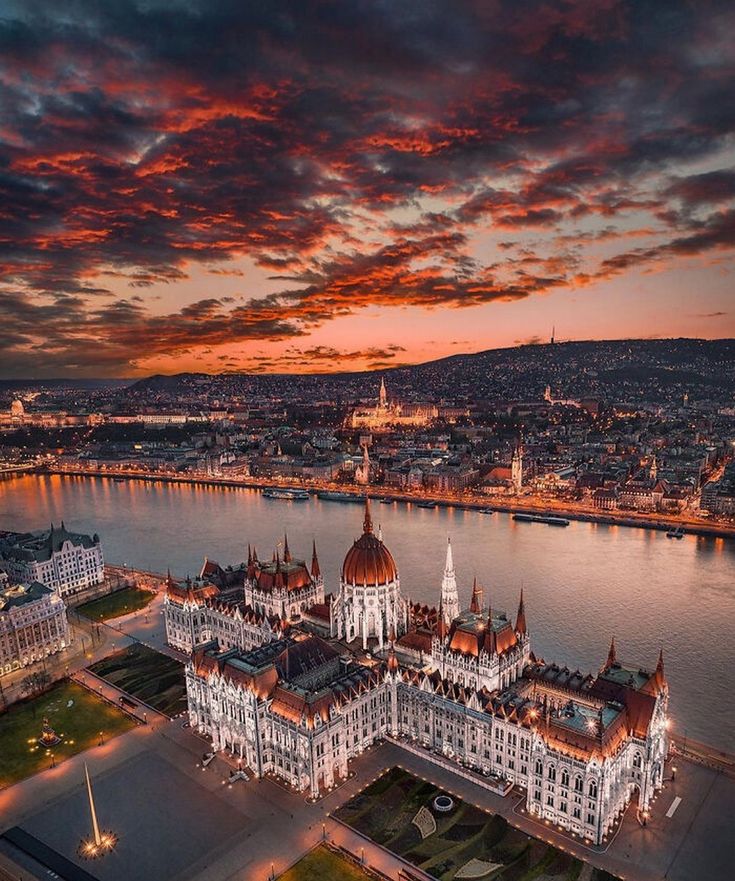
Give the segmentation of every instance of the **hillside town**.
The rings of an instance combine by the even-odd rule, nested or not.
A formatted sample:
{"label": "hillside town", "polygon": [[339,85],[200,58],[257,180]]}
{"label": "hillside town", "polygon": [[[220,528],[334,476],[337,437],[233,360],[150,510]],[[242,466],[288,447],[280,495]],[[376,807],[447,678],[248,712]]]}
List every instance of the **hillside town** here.
{"label": "hillside town", "polygon": [[[696,344],[694,355],[677,340],[653,348],[648,369],[627,370],[622,346],[611,343],[588,344],[586,368],[566,354],[564,371],[554,362],[557,351],[581,344],[534,346],[523,350],[523,369],[516,361],[517,349],[495,352],[382,373],[322,378],[322,385],[312,386],[314,377],[248,377],[206,376],[156,377],[126,386],[57,387],[5,390],[0,419],[0,454],[4,471],[43,468],[58,472],[200,480],[380,493],[521,507],[531,505],[604,514],[642,514],[726,522],[735,516],[735,474],[731,465],[735,435],[735,403],[732,392],[733,354],[726,341]],[[457,380],[454,394],[447,389],[447,375]],[[628,347],[640,365],[641,352],[631,343]],[[607,358],[615,360],[615,370],[602,370]],[[487,368],[484,381],[476,375],[481,364]],[[440,380],[438,365],[446,367]]]}

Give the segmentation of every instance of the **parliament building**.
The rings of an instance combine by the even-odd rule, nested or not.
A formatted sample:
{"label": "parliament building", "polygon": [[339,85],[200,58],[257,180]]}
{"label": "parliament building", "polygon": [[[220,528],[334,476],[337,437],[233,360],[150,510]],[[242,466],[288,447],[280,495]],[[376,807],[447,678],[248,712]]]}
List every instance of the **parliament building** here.
{"label": "parliament building", "polygon": [[586,674],[534,656],[522,592],[514,618],[484,602],[481,588],[475,582],[469,609],[460,610],[451,544],[447,548],[438,607],[410,603],[401,593],[397,564],[379,535],[374,534],[367,501],[362,534],[347,552],[336,595],[326,595],[315,548],[310,565],[285,553],[263,565],[252,548],[247,563],[225,570],[207,560],[198,580],[180,583],[170,578],[164,610],[170,643],[191,653],[186,678],[190,725],[211,740],[214,750],[228,750],[257,776],[274,775],[315,800],[350,774],[350,761],[379,740],[390,740],[505,794],[515,785],[524,788],[528,813],[600,844],[632,801],[644,813],[662,784],[668,749],[668,690],[662,653],[652,671],[620,662],[614,641],[597,674]]}

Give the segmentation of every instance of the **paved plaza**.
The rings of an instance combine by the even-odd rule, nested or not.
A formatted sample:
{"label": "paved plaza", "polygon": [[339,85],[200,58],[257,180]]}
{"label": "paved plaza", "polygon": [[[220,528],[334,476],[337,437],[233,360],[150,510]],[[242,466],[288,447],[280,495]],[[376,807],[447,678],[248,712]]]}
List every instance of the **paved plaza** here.
{"label": "paved plaza", "polygon": [[[592,851],[519,813],[516,792],[504,799],[390,743],[368,751],[352,765],[356,776],[313,806],[271,780],[225,783],[230,767],[220,756],[203,772],[199,762],[208,744],[175,720],[142,727],[0,793],[1,832],[16,824],[103,881],[266,881],[272,870],[280,872],[326,835],[358,855],[364,847],[366,861],[397,879],[400,861],[337,822],[329,814],[388,766],[399,765],[490,811],[496,811],[526,831],[562,847],[626,879],[681,881],[731,881],[732,830],[735,813],[735,781],[711,770],[680,761],[676,781],[668,783],[654,805],[649,824],[643,829],[630,811],[618,834],[605,852]],[[81,836],[89,834],[89,818],[82,785],[84,760],[90,765],[101,826],[112,829],[121,837],[114,854],[90,863],[79,862],[75,850]],[[666,816],[675,798],[683,799],[671,817]]]}

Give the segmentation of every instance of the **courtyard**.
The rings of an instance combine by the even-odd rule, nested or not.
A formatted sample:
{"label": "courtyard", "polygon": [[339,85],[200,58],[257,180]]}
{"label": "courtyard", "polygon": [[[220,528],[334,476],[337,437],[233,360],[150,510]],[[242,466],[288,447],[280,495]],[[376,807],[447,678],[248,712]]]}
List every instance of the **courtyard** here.
{"label": "courtyard", "polygon": [[612,881],[612,876],[588,866],[573,856],[510,825],[504,817],[488,812],[448,794],[429,782],[420,779],[395,766],[379,777],[333,813],[337,819],[441,881],[472,878],[496,881],[528,881],[538,878],[572,881],[583,878],[593,881]]}
{"label": "courtyard", "polygon": [[89,668],[91,672],[123,691],[170,717],[178,714],[186,708],[184,669],[182,663],[166,655],[160,653],[140,643],[136,643],[124,649],[118,651],[94,664]]}
{"label": "courtyard", "polygon": [[134,587],[128,587],[90,601],[79,606],[77,610],[80,614],[94,621],[100,622],[124,616],[132,612],[146,608],[157,597],[154,592]]}
{"label": "courtyard", "polygon": [[[38,697],[14,704],[0,716],[0,788],[4,788],[61,762],[76,754],[133,728],[137,724],[129,716],[74,682],[64,681]],[[60,741],[48,748],[38,743],[45,717]]]}

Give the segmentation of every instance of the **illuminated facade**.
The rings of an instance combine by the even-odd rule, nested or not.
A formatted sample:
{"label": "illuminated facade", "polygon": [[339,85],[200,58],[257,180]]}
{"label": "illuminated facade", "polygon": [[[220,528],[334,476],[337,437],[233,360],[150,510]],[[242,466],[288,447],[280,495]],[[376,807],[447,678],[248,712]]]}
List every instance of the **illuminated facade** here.
{"label": "illuminated facade", "polygon": [[0,675],[28,665],[66,648],[71,640],[65,604],[56,592],[37,582],[27,585],[9,586],[4,578],[0,583]]}
{"label": "illuminated facade", "polygon": [[[596,677],[548,663],[532,655],[523,594],[514,621],[502,611],[483,607],[481,588],[475,583],[470,609],[447,617],[442,608],[453,606],[456,585],[450,545],[438,610],[412,606],[407,612],[399,594],[365,595],[367,606],[349,590],[370,577],[374,586],[398,584],[394,560],[372,532],[368,510],[363,535],[347,553],[329,625],[339,622],[333,638],[325,638],[299,623],[260,646],[227,647],[214,641],[196,647],[186,670],[190,724],[211,739],[215,750],[226,749],[242,759],[257,777],[272,773],[315,798],[347,776],[349,760],[385,737],[427,756],[458,762],[504,793],[518,785],[525,790],[527,811],[597,844],[605,838],[632,800],[643,813],[661,785],[668,748],[667,719],[668,692],[662,655],[653,673],[619,664],[614,644]],[[398,601],[390,613],[391,595]],[[406,623],[403,635],[395,624]],[[382,638],[387,623],[390,637]]]}
{"label": "illuminated facade", "polygon": [[418,426],[425,425],[438,418],[439,410],[434,404],[404,403],[389,400],[384,380],[381,381],[377,405],[370,407],[363,407],[354,409],[349,418],[349,426],[353,428],[368,428],[376,430],[393,426]]}
{"label": "illuminated facade", "polygon": [[38,582],[55,591],[63,598],[68,598],[102,582],[104,578],[104,559],[100,539],[96,534],[92,536],[68,531],[63,522],[60,527],[51,526],[50,531],[35,533],[17,533],[7,534],[0,541],[0,568],[6,571],[13,582],[26,584]]}

